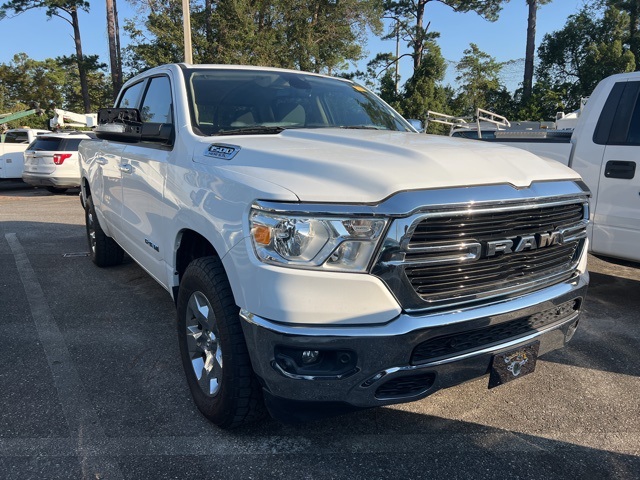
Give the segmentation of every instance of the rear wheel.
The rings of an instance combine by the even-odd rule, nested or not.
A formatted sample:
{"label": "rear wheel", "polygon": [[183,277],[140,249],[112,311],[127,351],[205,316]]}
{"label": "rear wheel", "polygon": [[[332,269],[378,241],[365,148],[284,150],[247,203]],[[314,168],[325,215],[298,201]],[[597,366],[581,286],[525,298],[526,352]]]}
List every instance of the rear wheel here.
{"label": "rear wheel", "polygon": [[263,418],[265,411],[261,388],[253,371],[239,318],[239,309],[235,304],[230,286],[220,260],[216,257],[204,257],[193,261],[186,270],[180,285],[177,305],[179,346],[188,385],[197,407],[205,417],[222,428],[231,428]]}
{"label": "rear wheel", "polygon": [[120,246],[110,237],[105,234],[101,227],[97,218],[92,198],[90,196],[86,198],[85,212],[85,216],[87,237],[89,245],[91,259],[97,266],[102,267],[117,265],[123,262],[124,252]]}

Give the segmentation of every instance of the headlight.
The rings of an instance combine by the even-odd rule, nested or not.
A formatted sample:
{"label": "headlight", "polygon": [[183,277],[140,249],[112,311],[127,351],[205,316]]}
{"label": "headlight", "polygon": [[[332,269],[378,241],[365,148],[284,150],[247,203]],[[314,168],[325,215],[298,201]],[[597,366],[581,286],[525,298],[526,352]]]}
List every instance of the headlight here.
{"label": "headlight", "polygon": [[316,217],[291,214],[272,213],[254,209],[250,215],[251,239],[257,258],[266,263],[301,268],[309,268],[340,271],[350,271],[365,272],[368,266],[386,225],[386,220],[373,218]]}

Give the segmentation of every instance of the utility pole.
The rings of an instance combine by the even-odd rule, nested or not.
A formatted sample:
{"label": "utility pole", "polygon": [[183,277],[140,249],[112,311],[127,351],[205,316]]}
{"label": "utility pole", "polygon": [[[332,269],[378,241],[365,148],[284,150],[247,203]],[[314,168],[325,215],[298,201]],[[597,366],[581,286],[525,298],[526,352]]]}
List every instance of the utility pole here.
{"label": "utility pole", "polygon": [[191,34],[190,15],[190,11],[189,0],[182,0],[183,18],[184,42],[184,47],[185,51],[184,62],[191,64],[193,63],[192,51]]}

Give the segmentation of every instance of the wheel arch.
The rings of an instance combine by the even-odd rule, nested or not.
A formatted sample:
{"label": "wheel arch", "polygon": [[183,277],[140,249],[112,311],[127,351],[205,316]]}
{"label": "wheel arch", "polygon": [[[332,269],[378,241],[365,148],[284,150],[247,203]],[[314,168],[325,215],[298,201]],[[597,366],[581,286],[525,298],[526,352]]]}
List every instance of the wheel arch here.
{"label": "wheel arch", "polygon": [[80,198],[81,204],[83,208],[86,208],[86,200],[90,195],[91,197],[91,191],[89,182],[86,177],[82,177],[81,180],[81,185]]}
{"label": "wheel arch", "polygon": [[[208,257],[216,257],[222,260],[222,256],[211,241],[207,237],[195,230],[187,228],[184,228],[177,233],[175,246],[174,273],[176,282],[172,288],[173,301],[177,301],[179,287],[185,272],[190,263],[199,258]],[[229,280],[229,275],[223,262],[223,268]]]}

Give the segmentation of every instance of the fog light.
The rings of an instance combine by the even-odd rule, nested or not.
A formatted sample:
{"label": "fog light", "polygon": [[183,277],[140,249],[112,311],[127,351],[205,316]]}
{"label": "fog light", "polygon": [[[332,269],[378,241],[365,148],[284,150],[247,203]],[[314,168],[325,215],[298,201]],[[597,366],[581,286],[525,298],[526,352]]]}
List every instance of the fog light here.
{"label": "fog light", "polygon": [[316,350],[304,350],[301,357],[303,364],[304,364],[308,365],[316,362],[320,356],[320,352]]}

